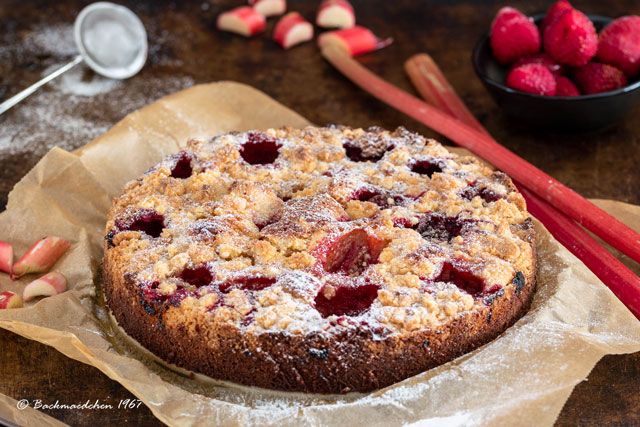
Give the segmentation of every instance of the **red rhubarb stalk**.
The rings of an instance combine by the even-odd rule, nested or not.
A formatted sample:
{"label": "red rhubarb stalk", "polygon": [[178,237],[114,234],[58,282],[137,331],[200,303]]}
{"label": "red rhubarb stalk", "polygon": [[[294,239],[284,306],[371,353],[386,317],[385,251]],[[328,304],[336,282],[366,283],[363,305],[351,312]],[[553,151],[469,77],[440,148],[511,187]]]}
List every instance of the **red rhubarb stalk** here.
{"label": "red rhubarb stalk", "polygon": [[520,185],[518,188],[526,201],[529,212],[542,222],[551,234],[564,246],[587,266],[627,307],[640,321],[640,279],[620,261],[616,258],[586,232],[565,215],[525,188]]}
{"label": "red rhubarb stalk", "polygon": [[13,262],[14,253],[13,248],[11,244],[0,240],[0,271],[8,273],[11,273]]}
{"label": "red rhubarb stalk", "polygon": [[428,54],[422,53],[413,56],[405,62],[405,70],[414,86],[423,99],[471,127],[483,133],[488,134],[484,128],[457,95],[454,88],[451,86],[437,65]]}
{"label": "red rhubarb stalk", "polygon": [[322,50],[323,56],[353,82],[374,96],[468,149],[506,173],[516,180],[616,248],[636,261],[640,263],[640,234],[625,225],[575,192],[502,146],[489,136],[470,127],[458,120],[387,82],[365,68],[352,58],[343,49],[327,43]]}
{"label": "red rhubarb stalk", "polygon": [[[520,185],[516,184],[526,201],[529,210],[537,219],[541,221],[553,236],[588,267],[597,277],[601,279],[632,312],[640,320],[640,280],[637,276],[568,217]],[[473,116],[431,58],[425,54],[415,56],[405,63],[405,68],[419,92],[426,100],[442,110],[448,112],[468,125],[488,134],[486,130]],[[437,80],[437,84],[431,84],[434,75]],[[418,72],[418,64],[424,69]]]}
{"label": "red rhubarb stalk", "polygon": [[[529,211],[544,224],[553,236],[572,253],[582,261],[631,311],[640,320],[640,279],[630,270],[567,216],[520,185],[516,184],[526,201]],[[415,56],[405,63],[405,68],[415,86],[420,85],[418,91],[422,97],[435,106],[457,118],[468,125],[488,134],[486,130],[472,115],[455,92],[434,61],[426,53]],[[437,76],[437,84],[431,84],[432,78],[427,76]],[[418,73],[417,63],[423,66],[422,72]],[[461,112],[460,104],[466,112]]]}

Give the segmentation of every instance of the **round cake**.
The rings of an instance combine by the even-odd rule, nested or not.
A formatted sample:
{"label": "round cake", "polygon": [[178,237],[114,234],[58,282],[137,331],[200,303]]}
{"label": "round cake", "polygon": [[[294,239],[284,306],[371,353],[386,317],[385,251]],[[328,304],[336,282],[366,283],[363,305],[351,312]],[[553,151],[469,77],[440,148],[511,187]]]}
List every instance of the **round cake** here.
{"label": "round cake", "polygon": [[455,155],[436,142],[401,128],[391,132],[378,128],[359,129],[333,126],[228,133],[209,140],[191,139],[184,150],[163,160],[135,181],[130,182],[110,210],[106,227],[103,269],[105,300],[117,322],[130,336],[159,357],[182,368],[239,384],[279,390],[324,393],[366,392],[387,386],[453,359],[493,339],[526,312],[535,289],[535,247],[533,225],[524,200],[505,173],[492,171],[472,157]]}

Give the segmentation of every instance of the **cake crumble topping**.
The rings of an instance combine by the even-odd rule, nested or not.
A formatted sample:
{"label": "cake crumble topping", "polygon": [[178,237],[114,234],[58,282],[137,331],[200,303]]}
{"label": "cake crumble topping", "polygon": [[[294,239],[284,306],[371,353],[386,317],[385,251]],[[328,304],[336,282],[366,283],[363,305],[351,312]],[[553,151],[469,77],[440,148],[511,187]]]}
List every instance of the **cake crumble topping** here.
{"label": "cake crumble topping", "polygon": [[400,128],[391,132],[379,128],[309,127],[301,130],[288,128],[221,135],[210,140],[190,139],[185,150],[168,158],[126,186],[124,194],[113,203],[107,224],[108,256],[125,272],[130,272],[144,302],[168,306],[165,324],[180,324],[192,331],[202,322],[228,323],[253,334],[283,331],[296,335],[347,328],[368,328],[390,334],[440,327],[505,294],[505,289],[517,286],[519,277],[531,277],[534,264],[531,242],[524,230],[529,217],[524,200],[504,174],[492,171],[472,158],[455,155],[436,142]]}

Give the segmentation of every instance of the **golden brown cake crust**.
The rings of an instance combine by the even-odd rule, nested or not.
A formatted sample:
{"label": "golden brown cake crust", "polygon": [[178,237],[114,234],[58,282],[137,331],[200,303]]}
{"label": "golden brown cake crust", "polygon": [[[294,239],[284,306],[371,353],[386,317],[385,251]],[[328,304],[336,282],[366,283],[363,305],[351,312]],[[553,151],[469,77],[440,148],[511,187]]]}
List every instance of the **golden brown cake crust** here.
{"label": "golden brown cake crust", "polygon": [[179,366],[223,380],[272,389],[324,393],[366,392],[384,387],[455,358],[495,338],[527,311],[535,289],[535,242],[532,223],[523,199],[506,175],[486,168],[473,158],[456,156],[434,142],[400,128],[392,133],[379,128],[363,130],[344,127],[310,128],[226,134],[209,141],[191,140],[186,150],[164,160],[136,181],[129,183],[110,211],[106,229],[103,271],[107,304],[123,329],[156,355]]}

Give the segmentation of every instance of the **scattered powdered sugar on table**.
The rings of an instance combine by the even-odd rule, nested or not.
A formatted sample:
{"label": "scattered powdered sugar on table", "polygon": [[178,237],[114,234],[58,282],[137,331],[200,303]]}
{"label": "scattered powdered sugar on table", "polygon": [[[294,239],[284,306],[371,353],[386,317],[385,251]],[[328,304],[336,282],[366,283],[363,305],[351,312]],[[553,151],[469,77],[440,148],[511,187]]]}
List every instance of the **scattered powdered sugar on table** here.
{"label": "scattered powdered sugar on table", "polygon": [[[63,94],[82,96],[88,97],[111,92],[117,89],[121,89],[125,83],[121,81],[107,78],[95,75],[90,80],[86,81],[82,79],[82,75],[85,71],[81,65],[64,74],[50,84]],[[46,69],[43,73],[43,76],[53,71],[59,67],[57,64]]]}
{"label": "scattered powdered sugar on table", "polygon": [[[87,143],[107,130],[126,115],[166,95],[193,85],[193,79],[183,76],[163,78],[139,75],[124,81],[112,80],[96,74],[84,64],[80,64],[46,85],[0,118],[0,158],[14,157],[20,159],[40,157],[56,146],[68,150],[73,150]],[[56,63],[43,68],[40,76],[45,76],[72,59],[78,52],[74,43],[72,25],[57,25],[39,28],[16,40],[16,44],[11,46],[0,46],[0,58],[55,58]],[[12,95],[19,89],[12,87]],[[48,64],[52,61],[41,61]],[[12,81],[6,81],[10,86]]]}

